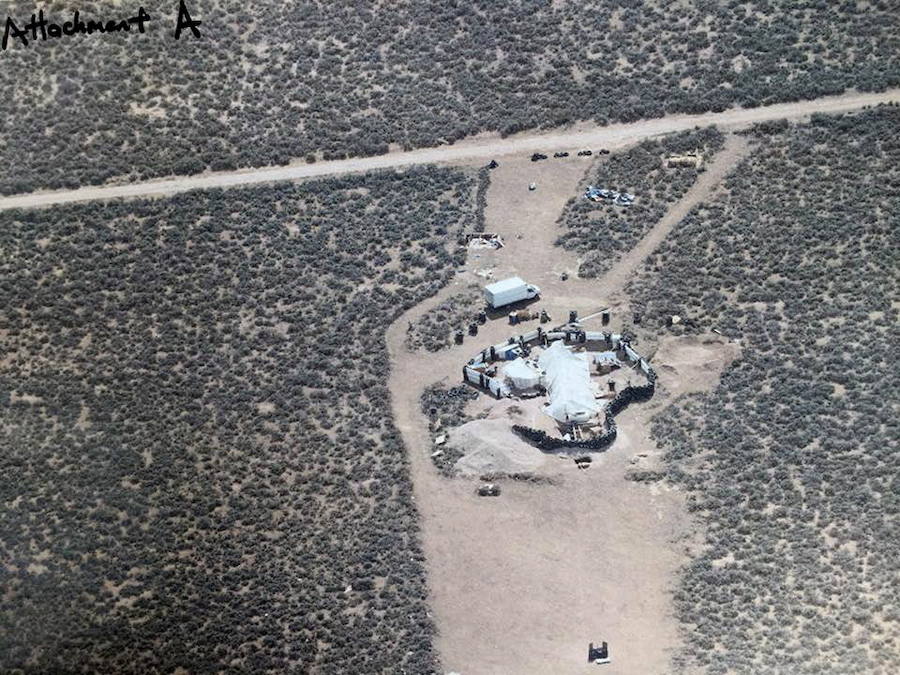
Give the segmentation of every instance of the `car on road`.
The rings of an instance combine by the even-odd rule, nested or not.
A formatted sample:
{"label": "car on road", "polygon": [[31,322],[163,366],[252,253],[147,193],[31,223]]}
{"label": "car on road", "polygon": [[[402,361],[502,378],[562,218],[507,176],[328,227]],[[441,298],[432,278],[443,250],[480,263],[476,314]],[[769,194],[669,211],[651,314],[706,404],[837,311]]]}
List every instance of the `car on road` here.
{"label": "car on road", "polygon": [[547,159],[547,155],[546,155],[539,153],[534,153],[531,157],[531,161],[534,162],[542,160]]}

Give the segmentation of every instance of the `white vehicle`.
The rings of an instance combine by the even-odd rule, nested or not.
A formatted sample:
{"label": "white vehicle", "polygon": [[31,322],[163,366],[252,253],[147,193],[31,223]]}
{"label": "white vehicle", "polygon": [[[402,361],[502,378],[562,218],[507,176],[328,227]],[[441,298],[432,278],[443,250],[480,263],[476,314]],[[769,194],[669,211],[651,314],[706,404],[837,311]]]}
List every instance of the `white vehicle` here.
{"label": "white vehicle", "polygon": [[527,283],[519,277],[512,277],[489,285],[484,288],[484,294],[487,304],[491,307],[496,309],[522,300],[531,299],[539,296],[540,292],[539,287]]}

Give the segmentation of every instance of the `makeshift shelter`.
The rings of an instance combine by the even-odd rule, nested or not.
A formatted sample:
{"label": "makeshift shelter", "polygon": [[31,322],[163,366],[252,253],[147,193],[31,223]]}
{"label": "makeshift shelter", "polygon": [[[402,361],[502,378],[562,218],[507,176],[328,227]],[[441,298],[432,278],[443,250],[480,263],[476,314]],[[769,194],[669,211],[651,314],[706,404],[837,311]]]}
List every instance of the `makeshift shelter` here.
{"label": "makeshift shelter", "polygon": [[540,384],[541,375],[535,368],[524,359],[520,357],[512,361],[503,368],[503,374],[515,390],[527,390],[532,389]]}
{"label": "makeshift shelter", "polygon": [[590,359],[585,353],[574,353],[560,341],[556,341],[539,356],[538,363],[544,374],[544,385],[548,388],[550,402],[545,410],[550,416],[562,423],[583,423],[588,421],[598,413],[601,407],[595,399],[593,387],[590,378]]}

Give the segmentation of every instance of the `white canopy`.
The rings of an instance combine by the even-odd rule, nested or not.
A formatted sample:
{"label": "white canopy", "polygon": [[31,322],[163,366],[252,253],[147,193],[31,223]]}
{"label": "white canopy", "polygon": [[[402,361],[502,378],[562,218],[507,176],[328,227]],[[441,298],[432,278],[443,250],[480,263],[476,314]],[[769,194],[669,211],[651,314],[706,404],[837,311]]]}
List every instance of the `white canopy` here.
{"label": "white canopy", "polygon": [[523,390],[534,388],[540,383],[540,373],[524,359],[520,357],[507,364],[503,369],[503,374],[516,389]]}
{"label": "white canopy", "polygon": [[590,359],[584,353],[574,353],[560,341],[556,341],[539,356],[538,363],[544,373],[544,383],[549,392],[550,403],[544,410],[559,422],[582,423],[587,421],[597,414],[601,407],[596,401],[590,378]]}

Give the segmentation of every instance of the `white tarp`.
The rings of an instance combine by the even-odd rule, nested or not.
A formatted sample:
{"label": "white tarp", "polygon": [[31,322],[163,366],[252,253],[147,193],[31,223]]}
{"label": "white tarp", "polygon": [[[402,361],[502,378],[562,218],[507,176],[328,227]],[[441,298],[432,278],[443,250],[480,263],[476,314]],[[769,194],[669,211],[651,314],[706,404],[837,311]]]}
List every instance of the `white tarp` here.
{"label": "white tarp", "polygon": [[558,422],[568,422],[583,423],[595,416],[601,407],[595,399],[594,390],[590,378],[590,359],[585,353],[574,353],[560,341],[556,341],[539,356],[538,363],[544,374],[544,385],[548,388],[550,403],[544,410]]}
{"label": "white tarp", "polygon": [[621,364],[615,351],[606,351],[602,352],[599,352],[592,355],[594,363],[600,365],[621,367]]}
{"label": "white tarp", "polygon": [[523,358],[517,358],[503,368],[503,374],[516,389],[523,390],[531,389],[537,386],[540,382],[540,373]]}

